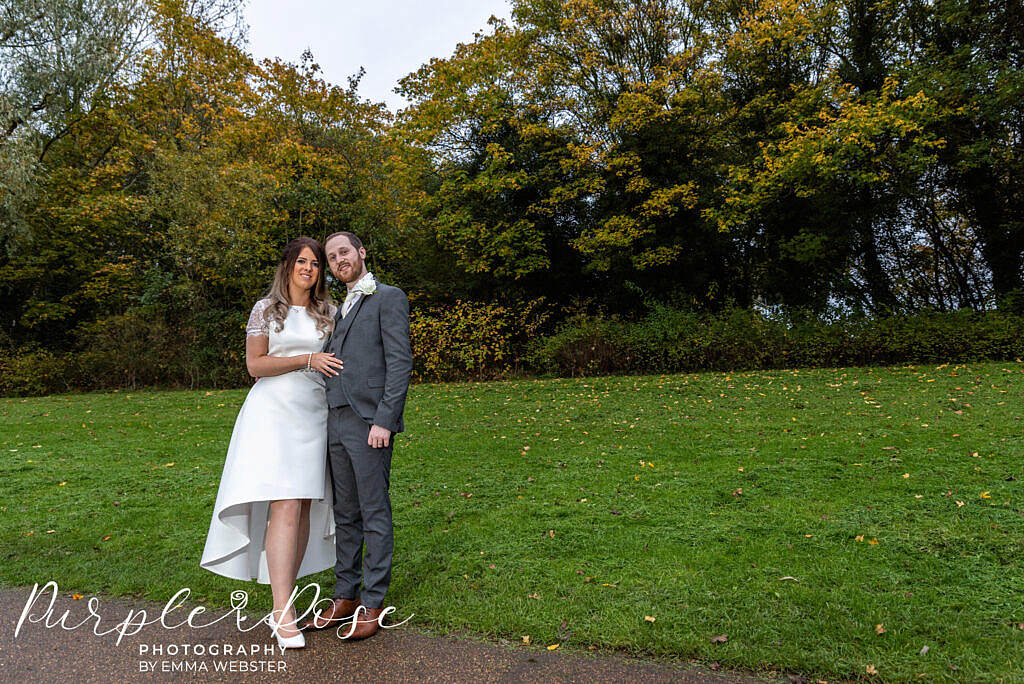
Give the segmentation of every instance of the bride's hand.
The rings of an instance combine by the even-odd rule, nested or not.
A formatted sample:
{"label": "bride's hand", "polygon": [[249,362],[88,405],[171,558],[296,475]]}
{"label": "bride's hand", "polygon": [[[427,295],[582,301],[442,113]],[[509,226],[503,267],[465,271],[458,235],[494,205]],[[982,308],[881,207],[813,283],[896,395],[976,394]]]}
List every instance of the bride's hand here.
{"label": "bride's hand", "polygon": [[310,362],[310,368],[317,370],[329,377],[333,375],[338,375],[340,370],[343,369],[343,362],[332,353],[322,353],[313,353]]}

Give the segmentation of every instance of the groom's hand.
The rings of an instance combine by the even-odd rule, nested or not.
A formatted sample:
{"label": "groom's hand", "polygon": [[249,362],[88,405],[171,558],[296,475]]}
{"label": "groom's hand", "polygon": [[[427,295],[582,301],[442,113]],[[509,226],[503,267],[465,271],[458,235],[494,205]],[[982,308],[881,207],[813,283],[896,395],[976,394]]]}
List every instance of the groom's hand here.
{"label": "groom's hand", "polygon": [[373,425],[370,430],[368,438],[368,445],[374,448],[388,447],[390,441],[391,431],[377,425]]}

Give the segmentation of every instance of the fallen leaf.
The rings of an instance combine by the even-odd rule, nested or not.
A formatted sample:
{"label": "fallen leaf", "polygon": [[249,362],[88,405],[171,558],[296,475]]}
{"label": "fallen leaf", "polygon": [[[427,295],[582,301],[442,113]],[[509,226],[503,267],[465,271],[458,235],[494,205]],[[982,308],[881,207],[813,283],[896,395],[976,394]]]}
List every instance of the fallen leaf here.
{"label": "fallen leaf", "polygon": [[884,625],[880,623],[875,626],[875,630],[876,634],[880,635],[886,632],[886,631],[883,626]]}
{"label": "fallen leaf", "polygon": [[795,581],[799,582],[799,581],[796,577],[790,576],[784,576],[786,577],[782,577],[777,581],[787,581],[787,580],[791,581]]}
{"label": "fallen leaf", "polygon": [[919,655],[923,656],[923,655],[927,654],[929,650],[929,646],[926,645],[922,647],[923,648],[919,651]]}
{"label": "fallen leaf", "polygon": [[876,675],[878,674],[877,670],[873,665],[869,664],[866,667],[866,673],[870,675]]}
{"label": "fallen leaf", "polygon": [[522,638],[522,643],[528,645],[530,644],[530,636],[528,635],[523,635]]}
{"label": "fallen leaf", "polygon": [[855,541],[858,542],[863,542],[864,540],[864,535],[859,535],[855,537]]}
{"label": "fallen leaf", "polygon": [[986,499],[991,498],[990,495],[990,491],[985,491],[980,494],[980,498]]}
{"label": "fallen leaf", "polygon": [[879,543],[876,538],[872,538],[872,539],[868,541],[868,544],[872,545],[876,545]]}
{"label": "fallen leaf", "polygon": [[75,594],[72,595],[73,600],[81,600],[83,597],[83,595],[75,593]]}
{"label": "fallen leaf", "polygon": [[558,643],[547,646],[547,650],[551,651],[555,650],[559,647]]}
{"label": "fallen leaf", "polygon": [[719,635],[711,637],[710,640],[711,643],[724,643],[728,641],[728,636],[723,634],[724,635]]}
{"label": "fallen leaf", "polygon": [[965,504],[963,503],[965,502],[957,500],[956,503],[958,507],[961,507]]}
{"label": "fallen leaf", "polygon": [[654,616],[645,615],[643,619],[647,622],[654,623],[656,619]]}

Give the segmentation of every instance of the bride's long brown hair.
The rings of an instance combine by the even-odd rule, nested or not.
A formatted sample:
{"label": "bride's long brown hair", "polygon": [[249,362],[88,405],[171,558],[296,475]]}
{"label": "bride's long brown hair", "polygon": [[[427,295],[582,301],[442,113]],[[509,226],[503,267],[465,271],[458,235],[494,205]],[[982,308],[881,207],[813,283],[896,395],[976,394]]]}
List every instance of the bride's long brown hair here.
{"label": "bride's long brown hair", "polygon": [[265,321],[276,323],[278,333],[282,328],[291,303],[288,298],[288,285],[296,262],[303,249],[308,248],[312,251],[319,265],[317,282],[310,291],[310,302],[305,309],[315,321],[322,338],[331,334],[333,330],[334,320],[330,310],[332,303],[326,284],[327,261],[325,251],[321,244],[314,239],[305,236],[294,239],[285,245],[267,296],[271,300],[264,312]]}

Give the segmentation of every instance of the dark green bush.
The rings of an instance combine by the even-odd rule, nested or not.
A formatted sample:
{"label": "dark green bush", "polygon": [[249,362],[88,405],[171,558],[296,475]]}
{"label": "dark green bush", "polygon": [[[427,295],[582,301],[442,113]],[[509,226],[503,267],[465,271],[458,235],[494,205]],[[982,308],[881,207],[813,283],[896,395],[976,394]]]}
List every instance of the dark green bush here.
{"label": "dark green bush", "polygon": [[925,312],[915,315],[872,319],[853,317],[832,322],[808,321],[791,322],[770,318],[750,310],[734,309],[716,315],[698,314],[655,305],[645,318],[635,323],[580,316],[566,322],[556,334],[539,341],[533,348],[532,360],[534,369],[565,375],[584,375],[616,372],[664,372],[795,367],[850,366],[1013,359],[1024,356],[1024,317],[998,312]]}
{"label": "dark green bush", "polygon": [[167,383],[176,368],[176,346],[180,344],[180,334],[168,325],[161,316],[149,316],[143,311],[130,311],[123,314],[104,317],[81,326],[76,334],[81,348],[77,355],[94,388],[134,387]]}
{"label": "dark green bush", "polygon": [[134,309],[122,314],[105,317],[81,327],[77,333],[81,349],[77,355],[84,371],[89,377],[88,388],[101,388],[151,386],[196,387],[243,387],[248,381],[244,359],[245,347],[244,317],[235,312],[208,310],[191,312],[184,322],[169,322],[162,312],[154,307]]}
{"label": "dark green bush", "polygon": [[626,371],[637,361],[629,352],[629,344],[626,338],[628,325],[615,319],[602,319],[578,315],[568,320],[558,333],[535,341],[529,354],[529,367],[542,372],[564,375],[593,375]]}

